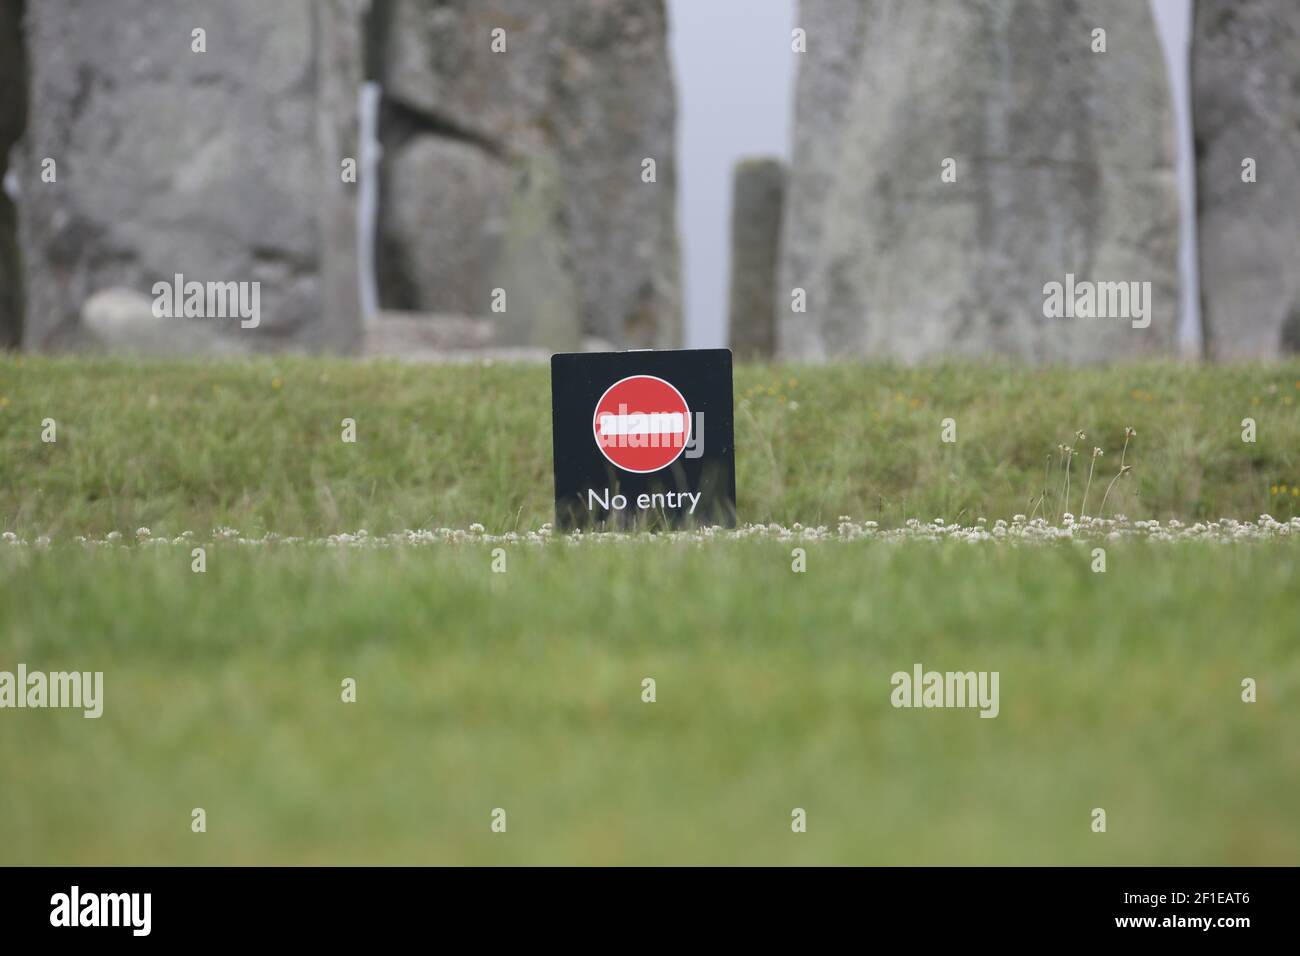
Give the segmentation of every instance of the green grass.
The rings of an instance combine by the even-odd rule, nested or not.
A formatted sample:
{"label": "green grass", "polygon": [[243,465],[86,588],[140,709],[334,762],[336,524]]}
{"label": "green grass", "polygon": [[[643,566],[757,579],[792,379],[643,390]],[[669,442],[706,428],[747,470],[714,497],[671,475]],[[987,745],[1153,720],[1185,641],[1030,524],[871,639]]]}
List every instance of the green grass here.
{"label": "green grass", "polygon": [[[104,717],[90,721],[74,711],[0,709],[0,863],[881,863],[1300,864],[1300,656],[1296,652],[1296,539],[1245,545],[1110,543],[1106,573],[1092,573],[1090,547],[807,541],[807,573],[792,574],[789,542],[635,540],[613,546],[510,546],[506,574],[493,573],[490,545],[448,544],[387,550],[209,544],[206,574],[192,574],[189,546],[78,547],[71,537],[151,527],[156,537],[231,525],[246,533],[317,534],[483,524],[491,531],[534,528],[551,518],[549,392],[545,368],[361,365],[300,359],[234,364],[152,364],[0,358],[0,530],[54,537],[52,548],[0,545],[0,669],[104,671]],[[1106,371],[744,367],[736,375],[741,520],[834,524],[840,513],[868,520],[1005,518],[1028,510],[1046,455],[1080,428],[1105,449],[1091,501],[1116,468],[1125,425],[1139,430],[1110,508],[1135,518],[1291,517],[1300,479],[1300,364],[1257,367],[1130,366]],[[890,707],[890,675],[921,661],[927,669],[999,671],[1001,715],[988,721],[971,710],[901,710]],[[358,444],[338,440],[342,418],[357,419]],[[1240,420],[1256,418],[1259,442],[1242,444]],[[808,833],[790,832],[792,808],[808,811]],[[957,419],[958,443],[938,441],[945,417]],[[208,833],[190,832],[192,808],[207,810]],[[489,831],[494,807],[507,809],[508,833]],[[1242,678],[1258,681],[1258,703],[1240,701]],[[1106,808],[1108,833],[1090,831],[1092,808]],[[58,442],[41,443],[41,419],[56,419]],[[357,703],[340,701],[343,678],[357,679]],[[641,702],[643,678],[657,680],[657,702]]]}
{"label": "green grass", "polygon": [[[381,552],[214,547],[205,575],[191,573],[187,548],[0,550],[0,666],[105,671],[105,712],[97,721],[69,711],[0,711],[0,863],[945,863],[1294,864],[1300,861],[1300,749],[1293,546],[1122,545],[1111,550],[1106,574],[1091,573],[1087,549],[828,542],[809,546],[807,573],[791,573],[789,546],[768,542],[510,549],[506,574],[492,574],[487,547],[449,546]],[[972,710],[892,709],[890,674],[919,662],[938,670],[998,670],[1001,715],[983,720]],[[808,833],[790,833],[791,808],[808,811]],[[191,808],[207,810],[208,833],[190,833]],[[1258,680],[1259,702],[1241,702],[1241,679]],[[494,807],[508,811],[507,834],[489,832]],[[1106,808],[1108,833],[1090,832],[1092,808]],[[357,679],[357,703],[340,701],[342,678]],[[657,680],[657,702],[641,702],[642,678]]]}
{"label": "green grass", "polygon": [[[0,530],[56,537],[150,527],[158,536],[230,526],[246,532],[319,535],[362,528],[372,532],[478,523],[493,531],[534,528],[553,517],[548,369],[542,367],[496,366],[428,367],[287,359],[250,364],[135,364],[27,358],[0,360]],[[957,365],[915,370],[857,365],[739,368],[736,376],[739,510],[742,521],[833,524],[841,513],[896,526],[906,518],[993,519],[1030,511],[1029,498],[1042,489],[1045,459],[1080,428],[1088,434],[1083,453],[1074,463],[1072,509],[1076,514],[1090,446],[1103,446],[1096,482],[1116,471],[1125,425],[1139,431],[1128,456],[1135,475],[1119,485],[1108,507],[1138,518],[1288,517],[1300,512],[1300,496],[1275,494],[1277,486],[1300,487],[1300,362],[1280,365],[1196,368],[1172,364],[1127,366],[1109,370],[1009,370]],[[1242,443],[1240,421],[1249,415],[1258,423],[1258,442]],[[957,423],[957,443],[940,442],[941,422],[951,416]],[[340,441],[342,419],[357,420],[357,444]],[[41,442],[41,421],[55,419],[58,442]]]}

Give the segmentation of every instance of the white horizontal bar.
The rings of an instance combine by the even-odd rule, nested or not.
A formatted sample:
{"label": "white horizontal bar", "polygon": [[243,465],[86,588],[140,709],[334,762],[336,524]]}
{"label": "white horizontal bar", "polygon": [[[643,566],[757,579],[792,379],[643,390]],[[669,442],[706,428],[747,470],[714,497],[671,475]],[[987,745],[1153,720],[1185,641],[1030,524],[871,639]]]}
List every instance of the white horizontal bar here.
{"label": "white horizontal bar", "polygon": [[599,427],[602,435],[656,434],[683,434],[685,430],[685,417],[681,412],[663,413],[638,413],[625,414],[601,414],[599,418]]}

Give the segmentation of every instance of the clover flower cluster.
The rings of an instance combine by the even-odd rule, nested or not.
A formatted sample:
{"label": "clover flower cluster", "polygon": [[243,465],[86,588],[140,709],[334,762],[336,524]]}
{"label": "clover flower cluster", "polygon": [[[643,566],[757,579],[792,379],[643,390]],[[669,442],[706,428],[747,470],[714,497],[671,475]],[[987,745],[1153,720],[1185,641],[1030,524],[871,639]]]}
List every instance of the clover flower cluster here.
{"label": "clover flower cluster", "polygon": [[[979,518],[971,526],[936,518],[928,522],[910,518],[902,526],[881,529],[876,521],[858,521],[842,515],[834,527],[818,525],[747,524],[737,528],[705,527],[687,530],[650,532],[576,531],[560,535],[548,522],[536,530],[491,534],[478,522],[463,530],[445,527],[371,535],[366,529],[313,538],[277,535],[246,536],[229,527],[214,528],[208,542],[257,547],[294,546],[353,549],[377,549],[445,545],[618,545],[649,542],[655,543],[770,540],[779,542],[876,540],[889,543],[952,541],[1017,545],[1045,544],[1064,541],[1103,542],[1130,540],[1173,542],[1204,541],[1225,543],[1300,539],[1300,516],[1281,522],[1266,514],[1249,523],[1230,518],[1186,524],[1175,519],[1131,521],[1121,514],[1113,518],[1076,517],[1067,512],[1057,524],[1017,513],[1010,521]],[[189,530],[173,537],[154,536],[149,528],[140,528],[129,538],[115,531],[101,537],[75,536],[72,541],[87,548],[193,546],[204,543]],[[50,548],[52,540],[43,536],[30,541],[10,532],[0,534],[0,546]]]}

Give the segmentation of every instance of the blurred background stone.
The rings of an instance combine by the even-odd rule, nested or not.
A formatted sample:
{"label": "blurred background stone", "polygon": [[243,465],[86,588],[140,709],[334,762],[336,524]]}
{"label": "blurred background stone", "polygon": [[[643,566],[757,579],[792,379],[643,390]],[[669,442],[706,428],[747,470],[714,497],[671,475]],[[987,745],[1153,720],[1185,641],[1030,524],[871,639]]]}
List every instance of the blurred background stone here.
{"label": "blurred background stone", "polygon": [[738,360],[769,358],[775,353],[777,305],[775,299],[777,288],[780,234],[786,171],[780,160],[767,158],[742,161],[735,168],[731,225],[731,267],[729,309],[729,345]]}
{"label": "blurred background stone", "polygon": [[[1069,4],[1043,4],[1028,0],[973,0],[961,3],[918,3],[895,0],[803,0],[799,23],[808,33],[797,84],[794,152],[782,239],[780,354],[805,360],[851,355],[914,361],[946,357],[996,357],[1010,360],[1083,362],[1173,352],[1177,338],[1179,224],[1170,97],[1161,52],[1148,5],[1127,0],[1084,0]],[[1045,319],[1043,286],[1070,273],[1092,281],[1151,281],[1155,306],[1150,328],[1139,330],[1120,320]],[[806,289],[807,313],[790,310],[790,290]],[[1107,52],[1092,53],[1092,30],[1106,29]],[[941,182],[942,163],[954,159],[956,182]]]}
{"label": "blurred background stone", "polygon": [[[361,353],[365,358],[385,358],[439,364],[484,361],[510,361],[547,362],[553,351],[546,347],[502,344],[498,339],[496,322],[491,317],[395,312],[380,312],[367,326]],[[612,343],[592,337],[585,337],[575,346],[582,351],[610,351],[615,349]]]}
{"label": "blurred background stone", "polygon": [[[1250,359],[1300,351],[1300,153],[1300,4],[1292,0],[1197,0],[1192,51],[1192,95],[1197,164],[1198,233],[1202,312],[1207,350],[1211,358]],[[1254,182],[1243,182],[1243,160],[1254,160]]]}
{"label": "blurred background stone", "polygon": [[582,335],[573,245],[567,231],[556,226],[563,222],[565,200],[559,167],[548,152],[528,153],[516,163],[513,188],[506,213],[501,253],[493,269],[492,287],[504,293],[505,308],[495,315],[501,341],[510,346],[547,346],[559,352],[576,350]]}
{"label": "blurred background stone", "polygon": [[[238,330],[266,347],[289,344],[345,348],[359,335],[360,318],[355,295],[355,223],[340,167],[345,155],[355,155],[355,123],[348,118],[361,80],[360,7],[351,0],[204,3],[199,0],[115,0],[90,4],[64,0],[41,0],[26,11],[31,103],[21,165],[21,225],[28,303],[24,340],[31,348],[50,348],[76,341],[81,304],[98,289],[121,286],[143,292],[178,273],[192,281],[261,281],[263,320],[257,331]],[[41,181],[44,159],[57,162],[57,182]],[[205,30],[206,52],[194,52],[192,30]]]}
{"label": "blurred background stone", "polygon": [[17,217],[15,205],[3,186],[9,174],[9,152],[22,134],[26,118],[26,67],[22,36],[23,0],[0,0],[0,349],[15,347],[20,343],[23,311],[21,261],[17,231]]}
{"label": "blurred background stone", "polygon": [[114,288],[95,293],[83,304],[80,317],[84,335],[77,344],[84,349],[123,355],[153,357],[189,357],[246,355],[251,351],[248,339],[220,333],[217,319],[158,318],[153,311],[154,298],[130,289]]}
{"label": "blurred background stone", "polygon": [[[684,344],[677,222],[676,107],[664,0],[284,0],[280,3],[123,0],[0,0],[0,166],[14,202],[0,195],[0,344],[52,350],[97,344],[85,328],[88,300],[108,289],[147,293],[159,279],[261,283],[262,321],[256,331],[221,322],[206,330],[243,339],[239,348],[368,352],[388,334],[363,327],[358,285],[365,274],[368,308],[421,316],[490,317],[492,348],[676,347]],[[1178,220],[1170,94],[1150,7],[1140,0],[905,2],[898,0],[802,0],[795,22],[808,34],[798,65],[793,159],[781,185],[777,166],[740,167],[733,187],[730,337],[740,357],[930,359],[989,357],[1034,363],[1089,362],[1175,353],[1178,340]],[[1300,172],[1300,5],[1282,0],[1200,0],[1193,49],[1201,282],[1209,355],[1264,358],[1300,348],[1300,201],[1289,187]],[[1070,274],[1079,282],[1150,283],[1155,303],[1149,329],[1116,319],[1045,318],[1044,286]],[[341,164],[362,158],[358,97],[365,80],[382,89],[375,137],[383,152],[373,177],[345,182]],[[1257,183],[1241,182],[1243,158],[1257,162]],[[791,310],[792,290],[804,289],[807,312]],[[355,207],[362,184],[369,199],[364,223]],[[203,29],[207,52],[193,51],[193,30]],[[41,181],[47,159],[56,164],[57,182]],[[1094,52],[1095,30],[1105,30],[1105,52]],[[380,294],[372,296],[370,239]]]}
{"label": "blurred background stone", "polygon": [[436,309],[462,313],[485,312],[490,306],[492,270],[501,253],[505,208],[512,186],[509,164],[465,142],[434,136],[418,136],[401,146],[389,146],[382,191],[384,227],[377,264],[385,306],[391,309]]}
{"label": "blurred background stone", "polygon": [[[667,48],[667,22],[662,0],[484,0],[444,3],[427,0],[376,0],[371,18],[373,77],[384,86],[384,195],[381,228],[381,299],[386,307],[432,312],[485,310],[494,286],[508,289],[508,312],[497,317],[503,341],[568,348],[582,335],[597,336],[621,347],[672,347],[683,343],[675,214],[675,99]],[[656,182],[641,182],[642,160],[655,159]],[[563,321],[559,313],[571,303],[576,321]],[[541,219],[535,203],[554,203]],[[494,30],[506,47],[494,53]],[[537,175],[556,181],[539,190]],[[521,176],[520,168],[544,172]]]}
{"label": "blurred background stone", "polygon": [[466,349],[491,349],[496,343],[495,325],[491,319],[457,315],[411,313],[401,312],[380,312],[367,327],[362,354],[369,356],[402,357],[422,353]]}

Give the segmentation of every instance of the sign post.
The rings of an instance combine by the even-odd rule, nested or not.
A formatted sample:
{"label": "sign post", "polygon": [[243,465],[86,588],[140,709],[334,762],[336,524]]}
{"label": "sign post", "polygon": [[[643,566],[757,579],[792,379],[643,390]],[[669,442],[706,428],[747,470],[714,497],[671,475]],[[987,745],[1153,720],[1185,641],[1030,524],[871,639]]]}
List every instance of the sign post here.
{"label": "sign post", "polygon": [[732,527],[736,523],[733,420],[732,359],[729,349],[554,354],[551,364],[554,468],[557,524],[558,529],[665,528],[718,525]]}

